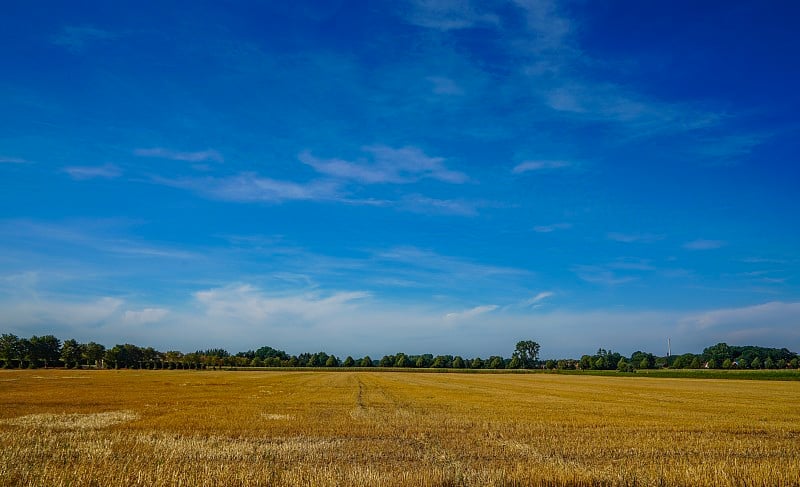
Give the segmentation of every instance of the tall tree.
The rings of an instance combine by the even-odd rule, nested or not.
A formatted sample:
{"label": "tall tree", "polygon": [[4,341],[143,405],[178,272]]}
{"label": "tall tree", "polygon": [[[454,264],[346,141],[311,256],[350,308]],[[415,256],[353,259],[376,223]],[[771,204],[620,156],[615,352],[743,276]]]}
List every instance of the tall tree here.
{"label": "tall tree", "polygon": [[94,342],[90,342],[85,344],[82,355],[82,357],[88,364],[92,364],[96,367],[100,367],[106,351],[105,346]]}
{"label": "tall tree", "polygon": [[61,360],[67,368],[77,367],[78,366],[82,356],[82,350],[83,346],[74,339],[68,339],[63,342],[60,356]]}
{"label": "tall tree", "polygon": [[23,353],[21,340],[16,335],[10,334],[2,334],[0,337],[0,359],[4,362],[3,366],[6,368],[11,368],[14,361],[21,361]]}
{"label": "tall tree", "polygon": [[47,335],[39,337],[34,335],[29,341],[28,358],[33,366],[38,366],[39,362],[43,362],[45,367],[58,361],[60,357],[60,341],[54,335]]}
{"label": "tall tree", "polygon": [[519,358],[523,368],[534,368],[538,359],[540,350],[540,346],[537,342],[529,340],[519,341],[516,346],[513,356]]}

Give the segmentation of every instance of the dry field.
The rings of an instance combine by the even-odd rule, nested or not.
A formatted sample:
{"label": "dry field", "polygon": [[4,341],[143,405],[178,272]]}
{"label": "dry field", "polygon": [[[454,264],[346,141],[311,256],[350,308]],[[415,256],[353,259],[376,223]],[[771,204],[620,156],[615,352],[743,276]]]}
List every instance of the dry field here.
{"label": "dry field", "polygon": [[433,374],[364,372],[59,371],[0,371],[0,485],[94,485],[98,486],[221,485],[478,485],[628,485],[767,486],[800,485],[800,382],[783,382],[546,375]]}

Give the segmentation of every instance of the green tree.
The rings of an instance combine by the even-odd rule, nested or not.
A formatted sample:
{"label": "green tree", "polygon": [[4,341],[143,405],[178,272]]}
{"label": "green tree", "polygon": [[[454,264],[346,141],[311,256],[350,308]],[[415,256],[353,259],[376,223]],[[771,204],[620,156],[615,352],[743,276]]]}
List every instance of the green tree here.
{"label": "green tree", "polygon": [[465,363],[461,356],[456,356],[453,360],[452,367],[456,369],[461,369],[465,367]]}
{"label": "green tree", "polygon": [[396,355],[396,357],[394,365],[396,367],[404,368],[402,367],[407,367],[411,364],[410,363],[406,355],[402,353]]}
{"label": "green tree", "polygon": [[593,365],[595,369],[602,370],[606,369],[608,368],[608,364],[605,356],[598,356],[594,361]]}
{"label": "green tree", "polygon": [[471,361],[470,366],[470,368],[475,369],[479,369],[483,367],[484,366],[484,362],[480,357],[476,357]]}
{"label": "green tree", "polygon": [[516,356],[513,356],[508,366],[509,369],[518,369],[522,368],[522,362],[520,358]]}
{"label": "green tree", "polygon": [[617,364],[617,371],[623,372],[627,371],[628,367],[628,363],[627,362],[624,358],[620,358]]}
{"label": "green tree", "polygon": [[750,364],[751,368],[755,369],[759,369],[763,366],[762,365],[760,358],[756,356],[751,362]]}
{"label": "green tree", "polygon": [[268,346],[263,346],[254,352],[255,355],[263,360],[276,357],[282,360],[288,360],[289,358],[286,352],[282,350],[278,350]]}
{"label": "green tree", "polygon": [[60,357],[60,342],[54,335],[47,335],[39,337],[33,335],[29,341],[29,358],[31,362],[36,362],[37,367],[39,362],[43,362],[45,367],[58,361]]}
{"label": "green tree", "polygon": [[504,361],[502,357],[496,356],[490,357],[488,367],[491,369],[500,369],[504,368]]}
{"label": "green tree", "polygon": [[[113,364],[114,368],[139,368],[143,357],[143,352],[140,347],[130,344],[119,345],[119,344],[106,351],[105,360],[109,365]],[[186,363],[181,363],[182,367],[186,369]],[[184,354],[180,354],[181,359]],[[167,352],[169,355],[171,352]]]}
{"label": "green tree", "polygon": [[431,365],[431,368],[446,368],[447,366],[447,358],[444,356],[439,355],[441,356],[436,356]]}
{"label": "green tree", "polygon": [[0,337],[0,360],[3,360],[3,368],[11,368],[14,362],[21,363],[23,356],[23,348],[22,341],[16,335],[10,334],[2,334]]}
{"label": "green tree", "polygon": [[373,367],[373,363],[372,359],[368,356],[365,356],[361,361],[361,367]]}
{"label": "green tree", "polygon": [[513,356],[518,357],[521,363],[523,368],[532,368],[536,367],[540,350],[540,346],[537,342],[529,340],[526,340],[517,342]]}
{"label": "green tree", "polygon": [[701,368],[701,366],[700,361],[698,357],[694,357],[694,358],[690,364],[690,368],[693,369],[697,369]]}
{"label": "green tree", "polygon": [[83,351],[83,346],[73,339],[69,339],[64,341],[61,347],[61,359],[67,369],[68,368],[77,367],[81,359]]}
{"label": "green tree", "polygon": [[775,368],[775,364],[772,359],[771,357],[767,357],[764,362],[764,368],[767,369],[773,369]]}
{"label": "green tree", "polygon": [[732,363],[731,359],[727,358],[723,361],[722,366],[722,368],[725,369],[729,369],[732,367]]}
{"label": "green tree", "polygon": [[353,367],[355,366],[355,362],[353,358],[351,356],[347,356],[345,360],[343,361],[342,366],[345,367]]}
{"label": "green tree", "polygon": [[652,368],[655,364],[656,359],[653,354],[640,351],[636,351],[631,355],[630,362],[636,366],[641,369],[647,369]]}
{"label": "green tree", "polygon": [[326,361],[325,363],[325,367],[338,367],[339,365],[339,360],[334,355],[330,355]]}
{"label": "green tree", "polygon": [[734,351],[730,346],[725,343],[719,343],[713,346],[708,347],[704,350],[702,355],[704,360],[709,360],[714,359],[719,363],[723,362],[727,358],[734,359]]}
{"label": "green tree", "polygon": [[100,367],[105,354],[106,348],[102,345],[91,341],[85,345],[83,349],[82,358],[87,362],[85,363],[93,365],[96,367]]}
{"label": "green tree", "polygon": [[394,357],[392,356],[386,355],[381,358],[379,365],[381,367],[391,367],[394,363]]}

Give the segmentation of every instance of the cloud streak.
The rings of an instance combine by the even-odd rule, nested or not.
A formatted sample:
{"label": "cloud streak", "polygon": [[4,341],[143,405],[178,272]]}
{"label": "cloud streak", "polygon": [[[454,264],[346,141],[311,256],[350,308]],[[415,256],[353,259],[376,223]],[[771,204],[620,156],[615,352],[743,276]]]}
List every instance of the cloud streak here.
{"label": "cloud streak", "polygon": [[512,174],[521,174],[529,172],[557,169],[566,168],[572,166],[571,162],[560,160],[535,160],[531,161],[525,161],[515,166],[512,170]]}
{"label": "cloud streak", "polygon": [[238,175],[223,177],[189,178],[176,179],[154,178],[152,182],[172,187],[191,190],[208,198],[225,201],[236,202],[255,202],[278,203],[286,201],[332,201],[341,200],[340,185],[332,181],[312,181],[305,183],[299,183],[262,177],[252,173],[243,173]]}
{"label": "cloud streak", "polygon": [[413,0],[407,3],[409,8],[404,12],[404,17],[410,23],[422,27],[443,31],[448,31],[464,29],[480,26],[493,26],[499,24],[499,19],[496,15],[479,11],[477,7],[481,5],[469,1],[449,0]]}
{"label": "cloud streak", "polygon": [[82,52],[92,44],[99,42],[114,40],[120,36],[115,33],[90,26],[65,26],[58,35],[53,38],[53,44],[67,48],[70,52],[77,53]]}
{"label": "cloud streak", "polygon": [[159,322],[169,314],[169,310],[162,308],[145,308],[138,311],[129,310],[124,312],[122,318],[125,323],[135,325],[150,324]]}
{"label": "cloud streak", "polygon": [[550,233],[554,232],[558,230],[566,230],[572,228],[572,224],[568,223],[557,223],[549,225],[543,225],[535,226],[534,231],[538,233]]}
{"label": "cloud streak", "polygon": [[553,297],[556,293],[549,291],[545,291],[539,293],[526,301],[525,300],[524,306],[536,306],[543,301]]}
{"label": "cloud streak", "polygon": [[22,158],[6,156],[0,156],[0,164],[27,164],[31,162]]}
{"label": "cloud streak", "polygon": [[664,235],[653,234],[649,233],[628,233],[608,232],[606,235],[609,240],[625,243],[654,243],[663,239]]}
{"label": "cloud streak", "polygon": [[84,180],[100,178],[101,179],[113,179],[122,175],[122,170],[118,167],[112,164],[106,164],[102,166],[71,166],[63,169],[69,176],[76,180]]}
{"label": "cloud streak", "polygon": [[687,250],[711,250],[720,248],[726,245],[726,241],[716,240],[712,240],[698,239],[684,244],[683,248]]}
{"label": "cloud streak", "polygon": [[463,311],[457,312],[452,312],[448,313],[443,317],[447,321],[456,321],[473,318],[480,315],[486,314],[498,309],[498,305],[481,305]]}
{"label": "cloud streak", "polygon": [[405,210],[417,213],[463,216],[474,216],[478,213],[475,203],[462,200],[445,200],[432,198],[417,194],[405,196],[401,204],[401,208]]}
{"label": "cloud streak", "polygon": [[469,180],[464,173],[447,169],[444,164],[444,158],[438,157],[430,157],[416,147],[393,148],[381,145],[362,147],[363,151],[371,155],[371,160],[354,162],[340,159],[321,159],[314,156],[308,151],[302,152],[298,157],[301,162],[311,167],[316,171],[330,177],[346,180],[350,180],[366,184],[392,183],[399,184],[407,184],[426,178],[453,184],[460,184]]}
{"label": "cloud streak", "polygon": [[188,152],[176,151],[159,147],[154,148],[142,148],[134,150],[134,154],[141,157],[148,157],[190,162],[224,162],[224,158],[218,151],[211,149],[202,151]]}

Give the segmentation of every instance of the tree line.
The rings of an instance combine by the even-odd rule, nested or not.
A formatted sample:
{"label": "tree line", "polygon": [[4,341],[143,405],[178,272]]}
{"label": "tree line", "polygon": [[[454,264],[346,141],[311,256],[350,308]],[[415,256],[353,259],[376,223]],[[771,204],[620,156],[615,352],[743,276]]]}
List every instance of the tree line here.
{"label": "tree line", "polygon": [[518,342],[510,357],[492,356],[486,358],[423,354],[418,355],[399,353],[373,360],[370,356],[341,358],[324,352],[289,355],[284,351],[267,346],[233,354],[221,348],[213,348],[187,353],[176,351],[159,351],[151,347],[141,347],[130,344],[117,344],[110,348],[96,342],[80,343],[74,339],[60,340],[52,335],[21,338],[11,334],[1,334],[0,339],[0,368],[83,367],[118,369],[206,369],[260,367],[355,367],[458,369],[528,369],[537,368],[567,370],[617,370],[623,372],[633,372],[638,369],[671,368],[781,369],[798,367],[799,355],[784,348],[780,349],[749,346],[732,346],[722,343],[704,349],[703,353],[660,357],[639,350],[628,357],[602,348],[593,355],[584,355],[579,359],[539,360],[540,345],[536,341],[526,340]]}

